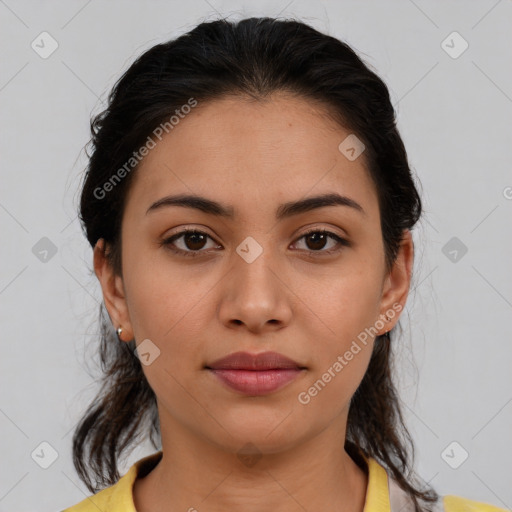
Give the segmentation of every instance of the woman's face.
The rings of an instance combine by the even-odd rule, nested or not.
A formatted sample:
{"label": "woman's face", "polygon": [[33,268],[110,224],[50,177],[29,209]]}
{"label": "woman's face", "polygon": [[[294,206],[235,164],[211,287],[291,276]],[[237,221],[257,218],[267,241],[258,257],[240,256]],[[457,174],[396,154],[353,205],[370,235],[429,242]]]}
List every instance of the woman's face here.
{"label": "woman's face", "polygon": [[[378,201],[375,188],[366,169],[364,152],[354,159],[360,147],[352,138],[340,145],[351,133],[327,118],[324,110],[308,101],[277,93],[270,102],[258,103],[239,98],[226,98],[197,106],[170,131],[142,161],[129,190],[122,225],[122,277],[114,277],[98,246],[95,252],[95,268],[103,287],[105,302],[115,327],[123,326],[122,338],[142,344],[143,373],[157,396],[163,441],[167,433],[184,431],[234,453],[250,442],[261,453],[282,451],[329,429],[344,438],[349,402],[366,372],[376,334],[381,334],[394,327],[407,297],[412,259],[412,240],[407,236],[393,271],[386,273]],[[246,387],[244,391],[227,385],[218,375],[234,375],[237,370],[217,374],[207,367],[220,358],[239,351],[257,354],[273,350],[295,361],[302,370],[282,370],[280,374],[294,377],[278,389]],[[155,204],[165,197],[196,195],[231,214],[226,216],[181,205]],[[330,193],[349,199],[329,206],[313,202],[295,208],[291,205]],[[252,380],[277,379],[278,371],[272,370]],[[195,235],[178,236],[185,229],[202,232]],[[309,234],[324,229],[332,234]]]}

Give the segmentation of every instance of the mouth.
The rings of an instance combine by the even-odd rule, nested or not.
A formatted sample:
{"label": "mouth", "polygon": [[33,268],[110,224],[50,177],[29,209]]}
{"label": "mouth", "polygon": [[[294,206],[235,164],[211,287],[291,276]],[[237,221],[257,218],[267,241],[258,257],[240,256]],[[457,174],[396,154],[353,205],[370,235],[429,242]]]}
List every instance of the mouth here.
{"label": "mouth", "polygon": [[291,382],[304,372],[307,368],[281,354],[274,352],[267,352],[254,355],[246,352],[237,352],[214,362],[204,367],[209,371],[225,385],[231,389],[247,395],[260,396],[279,390]]}

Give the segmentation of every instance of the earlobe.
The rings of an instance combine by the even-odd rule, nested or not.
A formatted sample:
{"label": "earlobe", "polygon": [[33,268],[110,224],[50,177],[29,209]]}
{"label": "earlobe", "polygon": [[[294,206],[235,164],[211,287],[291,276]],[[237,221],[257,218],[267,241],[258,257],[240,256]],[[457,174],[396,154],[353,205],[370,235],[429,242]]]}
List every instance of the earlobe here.
{"label": "earlobe", "polygon": [[395,261],[392,268],[386,277],[382,292],[380,318],[386,318],[386,325],[379,334],[383,334],[393,328],[397,324],[400,312],[404,309],[408,295],[411,279],[414,255],[414,246],[410,230],[405,230]]}
{"label": "earlobe", "polygon": [[101,285],[104,302],[112,323],[115,329],[122,327],[123,337],[131,335],[130,340],[133,339],[133,335],[125,295],[123,281],[121,276],[115,274],[114,270],[106,254],[107,247],[105,243],[104,239],[99,239],[95,245],[93,258],[95,273]]}

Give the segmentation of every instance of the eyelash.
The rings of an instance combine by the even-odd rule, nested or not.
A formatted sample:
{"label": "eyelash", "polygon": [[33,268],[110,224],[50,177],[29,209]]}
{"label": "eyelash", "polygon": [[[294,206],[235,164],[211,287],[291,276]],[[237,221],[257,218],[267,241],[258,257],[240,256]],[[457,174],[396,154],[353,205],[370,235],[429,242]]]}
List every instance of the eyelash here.
{"label": "eyelash", "polygon": [[[177,254],[187,257],[196,257],[201,255],[201,253],[206,252],[202,250],[192,251],[185,251],[176,248],[173,244],[174,241],[189,233],[206,235],[207,237],[212,238],[205,232],[195,229],[188,228],[183,230],[160,242],[160,245],[165,247]],[[331,249],[327,251],[319,250],[318,251],[306,250],[307,254],[312,256],[321,255],[331,255],[342,250],[342,247],[349,247],[350,243],[345,239],[330,231],[319,228],[314,228],[301,235],[297,240],[300,240],[313,233],[319,233],[327,235],[337,241],[340,247],[336,249]]]}

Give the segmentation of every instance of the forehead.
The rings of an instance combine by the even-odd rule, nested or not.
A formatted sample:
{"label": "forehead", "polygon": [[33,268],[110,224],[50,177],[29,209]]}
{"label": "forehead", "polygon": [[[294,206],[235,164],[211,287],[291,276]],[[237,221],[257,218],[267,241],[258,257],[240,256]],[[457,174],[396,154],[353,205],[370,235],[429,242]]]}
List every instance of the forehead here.
{"label": "forehead", "polygon": [[148,208],[150,204],[167,194],[178,193],[207,196],[225,204],[238,204],[243,208],[261,208],[270,202],[280,203],[322,193],[334,192],[351,197],[370,212],[378,206],[375,188],[367,170],[364,151],[356,160],[349,160],[338,147],[352,133],[328,117],[327,107],[319,103],[285,94],[276,94],[270,100],[258,101],[237,97],[228,97],[199,104],[168,132],[143,159],[132,182],[127,203],[139,208]]}

